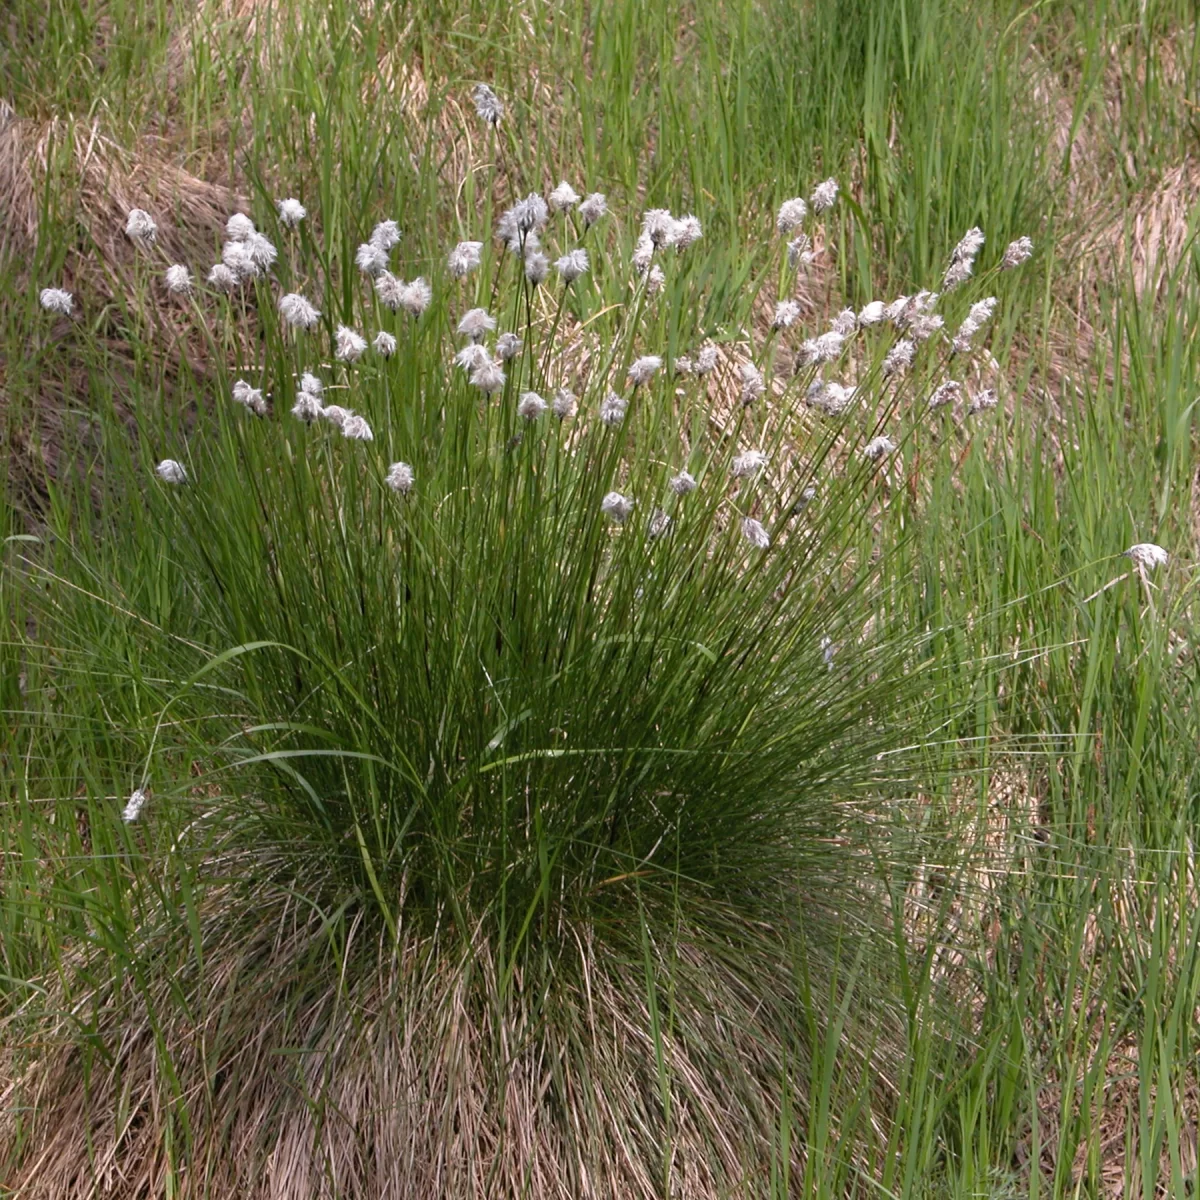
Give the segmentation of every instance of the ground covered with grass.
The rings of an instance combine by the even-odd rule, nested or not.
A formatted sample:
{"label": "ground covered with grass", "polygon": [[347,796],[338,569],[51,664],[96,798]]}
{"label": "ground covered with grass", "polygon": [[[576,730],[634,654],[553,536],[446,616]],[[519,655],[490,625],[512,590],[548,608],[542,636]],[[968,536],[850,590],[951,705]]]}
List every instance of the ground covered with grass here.
{"label": "ground covered with grass", "polygon": [[20,1196],[348,1197],[1191,1196],[1198,1186],[1200,909],[1197,893],[1196,402],[1200,395],[1200,24],[1184,0],[968,4],[961,0],[559,4],[15,0],[0,18],[0,537],[0,1185]]}

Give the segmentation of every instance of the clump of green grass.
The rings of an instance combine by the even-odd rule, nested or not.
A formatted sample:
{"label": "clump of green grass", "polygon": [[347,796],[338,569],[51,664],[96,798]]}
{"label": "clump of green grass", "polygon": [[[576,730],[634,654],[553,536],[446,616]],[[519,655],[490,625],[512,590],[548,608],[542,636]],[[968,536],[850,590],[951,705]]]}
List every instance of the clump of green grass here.
{"label": "clump of green grass", "polygon": [[[47,729],[66,711],[112,744],[88,804],[88,837],[105,882],[79,915],[49,998],[26,1000],[28,1028],[62,1045],[29,1061],[23,1095],[57,1097],[7,1121],[19,1179],[61,1195],[88,1192],[117,1158],[153,1189],[186,1173],[268,1194],[502,1193],[726,1191],[759,1176],[788,1111],[809,1110],[793,1071],[813,1059],[817,1017],[857,992],[877,1031],[864,1045],[831,1034],[833,1050],[886,1075],[899,1049],[902,1014],[876,983],[892,906],[886,885],[912,838],[873,794],[905,777],[899,701],[925,685],[923,639],[880,611],[881,562],[867,547],[910,457],[954,444],[956,397],[969,422],[989,421],[994,393],[944,390],[953,332],[962,363],[995,301],[971,304],[989,278],[946,296],[947,327],[929,291],[813,328],[791,296],[833,226],[833,181],[761,226],[763,273],[746,288],[779,301],[770,330],[735,341],[708,343],[695,317],[711,302],[702,221],[648,210],[634,242],[595,197],[552,213],[535,193],[492,220],[485,204],[468,224],[475,245],[413,262],[397,229],[367,220],[342,254],[321,239],[321,212],[269,207],[230,222],[220,268],[171,263],[162,298],[181,342],[203,348],[213,370],[167,378],[147,341],[132,432],[105,393],[106,346],[76,324],[63,342],[90,370],[103,487],[68,472],[51,484],[42,544],[26,553],[34,627],[55,647]],[[159,290],[164,266],[151,215],[134,211],[124,230],[139,250],[134,287]],[[963,277],[983,238],[971,234],[955,254]],[[61,1013],[87,1009],[86,1035],[62,1025]]]}

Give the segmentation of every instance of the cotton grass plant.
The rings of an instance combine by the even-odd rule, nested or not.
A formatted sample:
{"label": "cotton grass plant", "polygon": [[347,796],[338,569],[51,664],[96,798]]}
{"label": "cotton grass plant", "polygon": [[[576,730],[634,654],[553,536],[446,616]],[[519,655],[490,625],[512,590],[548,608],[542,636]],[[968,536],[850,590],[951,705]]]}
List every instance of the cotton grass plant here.
{"label": "cotton grass plant", "polygon": [[[162,264],[170,300],[212,365],[139,402],[133,434],[114,405],[99,415],[104,481],[97,500],[68,476],[54,486],[43,541],[23,559],[42,586],[31,620],[57,651],[55,707],[111,722],[110,775],[88,803],[89,840],[108,882],[83,924],[104,934],[68,945],[57,973],[16,1018],[43,1049],[15,1062],[28,1103],[2,1118],[16,1182],[26,1195],[82,1196],[123,1186],[278,1197],[754,1195],[792,1113],[805,1111],[815,1015],[854,1002],[863,1036],[839,1049],[887,1080],[904,1016],[879,985],[893,924],[887,883],[915,850],[890,797],[906,785],[912,731],[899,719],[932,678],[922,633],[888,620],[870,531],[900,485],[913,444],[956,445],[971,420],[949,378],[993,312],[972,290],[978,243],[951,260],[962,290],[943,302],[928,290],[822,322],[794,296],[824,246],[840,189],[832,179],[757,221],[772,261],[757,288],[773,295],[770,327],[716,344],[694,319],[704,221],[658,209],[624,214],[581,181],[510,197],[500,217],[417,262],[396,219],[363,216],[362,242],[328,277],[318,268],[319,216],[291,197],[260,215],[281,225],[282,251],[247,212],[230,217],[218,263]],[[156,251],[153,214],[136,211],[125,229],[150,262]],[[483,85],[474,102],[489,131],[501,128],[505,106]],[[103,359],[81,324],[76,352],[95,365]],[[50,288],[41,304],[64,316],[75,311]]]}

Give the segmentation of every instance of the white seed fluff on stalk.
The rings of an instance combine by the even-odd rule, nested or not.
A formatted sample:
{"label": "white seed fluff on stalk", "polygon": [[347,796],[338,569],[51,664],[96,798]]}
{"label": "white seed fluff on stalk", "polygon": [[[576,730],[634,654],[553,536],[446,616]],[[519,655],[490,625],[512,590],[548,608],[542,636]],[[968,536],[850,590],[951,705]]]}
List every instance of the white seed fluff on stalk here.
{"label": "white seed fluff on stalk", "polygon": [[668,532],[672,522],[671,518],[662,508],[654,508],[650,515],[647,526],[648,536],[652,539],[660,538]]}
{"label": "white seed fluff on stalk", "polygon": [[884,321],[886,314],[884,302],[876,300],[868,303],[858,315],[857,321],[860,326],[872,326]]}
{"label": "white seed fluff on stalk", "polygon": [[952,252],[949,266],[943,280],[943,290],[948,291],[954,290],[971,276],[975,259],[986,239],[979,227],[973,227],[963,237]]}
{"label": "white seed fluff on stalk", "polygon": [[646,280],[646,296],[651,297],[657,296],[663,289],[666,281],[665,274],[660,266],[656,264],[649,269]]}
{"label": "white seed fluff on stalk", "polygon": [[158,230],[157,224],[149,213],[139,208],[129,210],[125,227],[125,233],[127,237],[143,246],[150,246],[156,241]]}
{"label": "white seed fluff on stalk", "polygon": [[504,387],[506,377],[505,373],[498,363],[489,361],[480,364],[471,372],[470,383],[487,395],[493,394]]}
{"label": "white seed fluff on stalk", "polygon": [[694,370],[697,375],[705,375],[711,373],[716,367],[718,360],[718,352],[716,347],[712,345],[706,345],[697,354],[694,361]]}
{"label": "white seed fluff on stalk", "polygon": [[256,227],[253,221],[246,215],[242,213],[235,213],[228,218],[225,228],[225,237],[232,241],[244,241],[256,232]]}
{"label": "white seed fluff on stalk", "polygon": [[358,246],[355,257],[356,266],[362,274],[375,277],[387,269],[389,261],[387,251],[369,241]]}
{"label": "white seed fluff on stalk", "polygon": [[556,261],[555,268],[566,285],[572,284],[589,270],[589,258],[586,250],[579,247],[568,252]]}
{"label": "white seed fluff on stalk", "polygon": [[662,249],[674,244],[678,224],[668,209],[650,209],[644,214],[642,228],[642,237],[648,239],[654,249]]}
{"label": "white seed fluff on stalk", "polygon": [[400,300],[400,306],[411,316],[415,318],[421,316],[428,307],[432,300],[432,290],[430,284],[423,277],[419,277],[404,286]]}
{"label": "white seed fluff on stalk", "polygon": [[747,450],[733,458],[730,467],[730,473],[735,478],[752,478],[759,474],[765,467],[768,461],[767,455],[759,450]]}
{"label": "white seed fluff on stalk", "polygon": [[817,185],[810,198],[810,203],[814,212],[821,213],[831,209],[837,201],[839,190],[839,185],[833,178],[829,178]]}
{"label": "white seed fluff on stalk", "polygon": [[672,242],[677,251],[682,251],[704,237],[701,223],[697,217],[692,214],[688,214],[674,222]]}
{"label": "white seed fluff on stalk", "polygon": [[122,812],[122,821],[128,824],[137,822],[148,800],[148,794],[146,790],[139,788],[132,793]]}
{"label": "white seed fluff on stalk", "polygon": [[807,216],[807,204],[801,197],[796,197],[783,202],[778,211],[776,221],[776,227],[781,236],[790,233],[801,225]]}
{"label": "white seed fluff on stalk", "polygon": [[627,401],[611,389],[606,395],[600,406],[600,418],[603,423],[609,426],[619,425],[624,419],[627,409]]}
{"label": "white seed fluff on stalk", "polygon": [[281,224],[290,229],[296,228],[307,216],[307,211],[298,199],[292,198],[286,198],[278,203],[278,213]]}
{"label": "white seed fluff on stalk", "polygon": [[47,311],[58,314],[69,316],[73,311],[73,298],[70,292],[61,289],[48,287],[41,290],[39,300],[41,307]]}
{"label": "white seed fluff on stalk", "polygon": [[688,375],[694,373],[694,363],[691,357],[686,355],[677,356],[673,361],[672,368],[676,376]]}
{"label": "white seed fluff on stalk", "polygon": [[510,361],[520,353],[523,346],[522,339],[513,332],[503,332],[496,340],[496,352],[500,361]]}
{"label": "white seed fluff on stalk", "polygon": [[490,316],[484,308],[474,308],[465,313],[457,327],[457,333],[462,336],[470,337],[473,342],[480,342],[485,335],[496,329],[496,319]]}
{"label": "white seed fluff on stalk", "polygon": [[1124,554],[1129,557],[1138,569],[1144,571],[1167,565],[1169,554],[1163,547],[1153,543],[1138,543],[1130,547]]}
{"label": "white seed fluff on stalk", "polygon": [[654,245],[650,238],[643,234],[636,241],[631,261],[635,271],[639,276],[644,275],[650,267],[653,259]]}
{"label": "white seed fluff on stalk", "polygon": [[341,361],[349,363],[357,362],[367,350],[367,342],[356,330],[344,325],[338,325],[335,334],[335,357]]}
{"label": "white seed fluff on stalk", "polygon": [[770,536],[762,523],[753,518],[744,518],[741,523],[741,529],[743,536],[750,544],[759,549],[767,549],[770,545]]}
{"label": "white seed fluff on stalk", "polygon": [[1000,264],[1001,269],[1009,270],[1018,267],[1032,256],[1033,250],[1033,241],[1027,236],[1022,236],[1009,244],[1006,248]]}
{"label": "white seed fluff on stalk", "polygon": [[395,353],[397,346],[396,338],[387,331],[380,331],[376,335],[372,343],[374,350],[384,358],[389,358]]}
{"label": "white seed fluff on stalk", "polygon": [[526,279],[535,286],[540,286],[548,276],[550,263],[546,255],[535,249],[526,254],[524,268]]}
{"label": "white seed fluff on stalk", "polygon": [[344,421],[341,428],[344,437],[351,440],[368,441],[373,441],[373,432],[365,418],[358,414],[350,414]]}
{"label": "white seed fluff on stalk", "polygon": [[185,265],[175,264],[168,267],[164,275],[164,279],[167,290],[172,296],[186,296],[190,294],[193,286],[191,273]]}
{"label": "white seed fluff on stalk", "polygon": [[477,113],[480,119],[494,128],[498,126],[504,114],[503,104],[488,85],[481,83],[473,88],[472,97]]}
{"label": "white seed fluff on stalk", "polygon": [[698,484],[695,478],[686,470],[682,470],[668,479],[668,487],[675,495],[682,496],[688,494],[696,489]]}
{"label": "white seed fluff on stalk", "polygon": [[974,396],[968,406],[967,415],[976,415],[982,412],[995,409],[998,405],[998,398],[994,389],[985,389]]}
{"label": "white seed fluff on stalk", "polygon": [[248,248],[248,243],[244,241],[231,241],[224,244],[222,251],[222,263],[235,274],[240,282],[257,278],[261,273],[258,264]]}
{"label": "white seed fluff on stalk", "polygon": [[951,263],[944,276],[942,282],[943,290],[947,292],[953,291],[970,278],[973,272],[973,261],[969,260]]}
{"label": "white seed fluff on stalk", "polygon": [[844,348],[846,339],[842,334],[831,331],[805,341],[800,348],[800,357],[803,363],[810,365],[835,361],[841,354]]}
{"label": "white seed fluff on stalk", "polygon": [[650,355],[637,358],[629,367],[627,373],[627,382],[636,388],[649,382],[661,368],[663,361],[660,356]]}
{"label": "white seed fluff on stalk", "polygon": [[885,357],[881,370],[886,378],[903,372],[911,366],[915,356],[916,344],[909,339],[903,338],[896,342]]}
{"label": "white seed fluff on stalk", "polygon": [[159,478],[169,484],[182,484],[186,482],[188,477],[186,470],[180,462],[172,459],[164,459],[156,465],[155,472]]}
{"label": "white seed fluff on stalk", "polygon": [[556,391],[551,407],[553,414],[558,420],[562,421],[574,416],[577,410],[577,397],[567,389],[561,388]]}
{"label": "white seed fluff on stalk", "polygon": [[518,415],[527,422],[532,422],[538,419],[548,408],[547,402],[535,392],[529,391],[522,394],[517,407]]}
{"label": "white seed fluff on stalk", "polygon": [[816,380],[809,387],[806,394],[806,403],[829,415],[838,416],[845,412],[856,399],[857,389],[845,387],[837,382]]}
{"label": "white seed fluff on stalk", "polygon": [[330,405],[322,408],[320,416],[338,429],[343,429],[346,421],[355,416],[353,411],[337,405]]}
{"label": "white seed fluff on stalk", "polygon": [[927,407],[931,412],[953,404],[961,393],[962,385],[958,380],[947,380],[936,387],[929,397]]}
{"label": "white seed fluff on stalk", "polygon": [[851,337],[858,329],[858,318],[853,309],[847,308],[840,311],[831,323],[831,331],[845,339]]}
{"label": "white seed fluff on stalk", "polygon": [[319,396],[306,391],[302,390],[298,393],[296,401],[291,410],[292,415],[307,424],[311,424],[322,415],[323,409]]}
{"label": "white seed fluff on stalk", "polygon": [[388,487],[406,497],[412,489],[415,481],[414,469],[408,464],[402,461],[392,463],[385,478],[385,482]]}
{"label": "white seed fluff on stalk", "polygon": [[584,221],[586,227],[591,227],[604,217],[608,211],[606,198],[604,194],[596,192],[588,195],[580,204],[579,212]]}
{"label": "white seed fluff on stalk", "polygon": [[375,224],[368,242],[386,253],[396,246],[401,239],[401,231],[397,222],[391,218]]}
{"label": "white seed fluff on stalk", "polygon": [[461,279],[481,265],[483,243],[478,241],[464,241],[457,244],[450,253],[447,260],[447,269],[453,277]]}
{"label": "white seed fluff on stalk", "polygon": [[207,279],[208,284],[219,292],[230,293],[236,290],[240,283],[238,275],[223,262],[214,265],[208,274]]}
{"label": "white seed fluff on stalk", "polygon": [[506,216],[510,216],[517,232],[521,234],[540,233],[549,221],[549,209],[544,199],[538,193],[531,193],[511,207]]}
{"label": "white seed fluff on stalk", "polygon": [[562,181],[549,195],[549,206],[553,212],[560,213],[568,211],[580,202],[580,197],[566,181]]}
{"label": "white seed fluff on stalk", "polygon": [[798,302],[789,299],[779,301],[776,306],[771,328],[776,331],[791,327],[799,318],[801,314],[801,308]]}
{"label": "white seed fluff on stalk", "polygon": [[256,415],[261,417],[267,415],[268,406],[261,389],[254,388],[247,381],[239,379],[232,385],[232,396],[235,402],[245,407]]}
{"label": "white seed fluff on stalk", "polygon": [[894,441],[885,434],[874,438],[864,446],[862,453],[868,460],[878,460],[895,451],[897,447]]}
{"label": "white seed fluff on stalk", "polygon": [[381,270],[375,276],[374,285],[376,293],[381,303],[394,312],[398,311],[404,304],[407,286],[404,281],[387,270]]}
{"label": "white seed fluff on stalk", "polygon": [[473,342],[455,354],[454,364],[469,373],[475,370],[482,365],[488,363],[492,360],[485,346]]}
{"label": "white seed fluff on stalk", "polygon": [[304,372],[301,376],[299,390],[320,399],[324,392],[324,385],[320,378],[309,372]]}
{"label": "white seed fluff on stalk", "polygon": [[623,523],[631,513],[634,507],[633,500],[616,491],[611,491],[603,497],[601,504],[601,511],[616,523]]}
{"label": "white seed fluff on stalk", "polygon": [[927,313],[919,316],[908,325],[908,334],[913,341],[918,343],[927,340],[940,330],[944,324],[944,318],[939,314],[931,314]]}
{"label": "white seed fluff on stalk", "polygon": [[788,243],[788,260],[789,266],[795,269],[806,269],[812,265],[815,260],[815,256],[811,248],[811,240],[806,234],[802,234]]}
{"label": "white seed fluff on stalk", "polygon": [[764,378],[760,370],[752,362],[744,362],[738,367],[742,383],[740,399],[743,406],[747,406],[761,398],[765,391],[766,387]]}
{"label": "white seed fluff on stalk", "polygon": [[277,250],[273,243],[263,234],[256,232],[246,239],[243,244],[250,259],[254,264],[258,272],[264,273],[270,270],[277,258]]}

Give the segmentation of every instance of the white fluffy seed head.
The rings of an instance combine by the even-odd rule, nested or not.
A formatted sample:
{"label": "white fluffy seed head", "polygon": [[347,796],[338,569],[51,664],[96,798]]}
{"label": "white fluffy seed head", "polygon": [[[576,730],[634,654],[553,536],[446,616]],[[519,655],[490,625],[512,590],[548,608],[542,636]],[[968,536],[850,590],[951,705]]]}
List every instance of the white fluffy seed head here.
{"label": "white fluffy seed head", "polygon": [[891,438],[886,435],[882,435],[874,438],[864,446],[862,453],[869,460],[878,460],[895,451],[897,447]]}
{"label": "white fluffy seed head", "polygon": [[321,408],[320,417],[339,429],[343,429],[346,421],[355,415],[353,411],[337,405],[331,405]]}
{"label": "white fluffy seed head", "polygon": [[643,215],[642,236],[649,240],[653,249],[662,249],[674,244],[677,231],[677,223],[668,209],[650,209]]}
{"label": "white fluffy seed head", "polygon": [[399,305],[411,316],[415,318],[421,316],[428,307],[432,299],[432,290],[430,284],[422,277],[418,277],[403,287]]}
{"label": "white fluffy seed head", "polygon": [[611,491],[603,497],[601,504],[601,511],[616,523],[623,523],[631,513],[634,507],[633,500],[616,491]]}
{"label": "white fluffy seed head", "polygon": [[413,469],[410,465],[404,462],[394,462],[390,466],[384,481],[388,487],[406,497],[412,489],[415,481],[415,477]]}
{"label": "white fluffy seed head", "polygon": [[222,251],[222,263],[235,274],[241,283],[256,278],[261,274],[261,270],[254,256],[251,252],[247,241],[231,241],[224,244]]}
{"label": "white fluffy seed head", "polygon": [[752,478],[759,474],[765,467],[768,461],[766,454],[759,450],[748,450],[734,457],[730,466],[731,475],[735,478]]}
{"label": "white fluffy seed head", "polygon": [[821,213],[831,209],[837,201],[839,190],[836,180],[830,178],[816,185],[809,202],[814,212]]}
{"label": "white fluffy seed head", "polygon": [[589,269],[589,258],[586,250],[579,247],[568,252],[557,260],[555,267],[565,284],[570,285],[585,274]]}
{"label": "white fluffy seed head", "polygon": [[654,355],[641,356],[629,366],[627,373],[627,382],[635,388],[649,382],[662,367],[662,357]]}
{"label": "white fluffy seed head", "polygon": [[929,398],[927,406],[931,412],[953,404],[961,393],[962,387],[961,382],[956,380],[946,380],[935,388]]}
{"label": "white fluffy seed head", "polygon": [[844,338],[850,338],[858,329],[858,317],[853,309],[845,308],[831,321],[831,330]]}
{"label": "white fluffy seed head", "polygon": [[950,292],[954,290],[971,277],[974,263],[970,260],[964,260],[951,263],[943,278],[942,287],[945,292]]}
{"label": "white fluffy seed head", "polygon": [[898,340],[885,357],[881,370],[884,376],[888,377],[902,373],[910,367],[915,357],[916,344],[910,339],[905,338]]}
{"label": "white fluffy seed head", "polygon": [[391,219],[387,219],[377,224],[373,229],[369,239],[370,243],[386,253],[396,246],[401,239],[401,231],[397,222]]}
{"label": "white fluffy seed head", "polygon": [[349,363],[357,362],[367,350],[367,342],[359,333],[350,327],[340,324],[335,331],[335,357],[341,361]]}
{"label": "white fluffy seed head", "polygon": [[665,274],[659,265],[654,264],[646,275],[646,295],[651,298],[657,295],[663,290],[666,281]]}
{"label": "white fluffy seed head", "polygon": [[770,545],[770,536],[762,523],[753,518],[744,518],[741,523],[741,529],[743,536],[750,544],[759,549],[767,549]]}
{"label": "white fluffy seed head", "polygon": [[186,296],[192,292],[192,277],[188,268],[181,264],[175,264],[168,267],[164,275],[165,284],[169,294],[177,296]]}
{"label": "white fluffy seed head", "polygon": [[791,327],[799,318],[801,314],[801,307],[795,300],[785,299],[777,303],[771,328],[776,331]]}
{"label": "white fluffy seed head", "polygon": [[657,539],[663,536],[669,531],[672,521],[671,517],[661,508],[654,508],[651,513],[647,525],[648,536],[652,539]]}
{"label": "white fluffy seed head", "polygon": [[939,314],[926,313],[915,318],[908,326],[908,334],[913,341],[918,343],[927,340],[940,330],[944,324],[944,318]]}
{"label": "white fluffy seed head", "polygon": [[268,406],[261,389],[254,388],[247,381],[239,379],[232,385],[232,396],[235,402],[245,407],[256,415],[262,417],[267,415]]}
{"label": "white fluffy seed head", "polygon": [[886,313],[885,304],[881,301],[876,300],[868,303],[858,315],[858,325],[863,326],[870,326],[878,324],[884,320]]}
{"label": "white fluffy seed head", "polygon": [[158,227],[155,221],[148,212],[139,208],[129,210],[125,227],[125,234],[132,240],[143,246],[151,246],[157,238]]}
{"label": "white fluffy seed head", "polygon": [[496,340],[496,352],[500,361],[511,361],[520,353],[523,345],[522,339],[512,332],[503,332]]}
{"label": "white fluffy seed head", "polygon": [[716,367],[718,360],[718,352],[716,347],[712,345],[706,345],[696,355],[693,365],[696,375],[705,375],[711,373]]}
{"label": "white fluffy seed head", "polygon": [[603,423],[609,426],[619,425],[624,419],[627,409],[627,401],[614,391],[609,390],[600,406],[600,418]]}
{"label": "white fluffy seed head", "polygon": [[165,459],[157,464],[155,471],[159,478],[169,484],[182,484],[187,481],[188,475],[182,463],[172,459]]}
{"label": "white fluffy seed head", "polygon": [[324,391],[324,385],[321,379],[314,374],[305,371],[301,376],[299,390],[320,399]]}
{"label": "white fluffy seed head", "polygon": [[703,237],[703,232],[701,223],[697,217],[692,214],[688,214],[674,222],[672,242],[677,251],[682,251]]}
{"label": "white fluffy seed head", "polygon": [[496,320],[488,314],[484,308],[474,308],[465,313],[457,327],[457,333],[462,336],[470,337],[473,342],[480,342],[486,334],[496,329]]}
{"label": "white fluffy seed head", "polygon": [[559,213],[568,211],[580,202],[580,197],[566,181],[562,181],[549,195],[549,206],[553,212]]}
{"label": "white fluffy seed head", "polygon": [[386,331],[380,331],[376,335],[372,343],[374,350],[384,358],[389,358],[395,353],[397,346],[396,338],[390,333]]}
{"label": "white fluffy seed head", "polygon": [[351,414],[344,419],[341,428],[344,437],[351,440],[366,441],[373,441],[373,432],[365,418],[358,414]]}
{"label": "white fluffy seed head", "polygon": [[380,302],[394,312],[398,311],[405,303],[407,292],[407,286],[404,281],[385,269],[380,271],[375,275],[374,284],[375,290]]}
{"label": "white fluffy seed head", "polygon": [[214,265],[208,274],[207,279],[208,284],[216,290],[225,293],[230,293],[236,290],[240,283],[238,275],[223,262]]}
{"label": "white fluffy seed head", "polygon": [[456,354],[454,360],[455,365],[468,372],[472,372],[482,365],[490,362],[491,358],[486,348],[481,344],[473,342],[465,347]]}
{"label": "white fluffy seed head", "polygon": [[1137,543],[1124,552],[1133,562],[1136,567],[1143,571],[1166,565],[1169,559],[1169,553],[1162,547],[1153,543]]}
{"label": "white fluffy seed head", "polygon": [[477,113],[480,119],[494,128],[498,126],[504,114],[503,104],[488,85],[481,83],[473,88],[472,97]]}
{"label": "white fluffy seed head", "polygon": [[533,249],[525,255],[524,269],[525,275],[528,281],[535,286],[540,286],[548,276],[549,270],[549,261],[546,255],[539,250]]}
{"label": "white fluffy seed head", "polygon": [[277,257],[277,250],[273,243],[263,234],[256,232],[247,238],[243,244],[246,249],[247,254],[259,273],[264,273],[272,267]]}
{"label": "white fluffy seed head", "polygon": [[357,249],[355,257],[356,265],[361,273],[375,278],[382,272],[387,269],[389,261],[387,251],[381,247],[371,242],[367,242],[360,245]]}
{"label": "white fluffy seed head", "polygon": [[242,213],[234,213],[227,221],[225,228],[225,237],[231,241],[243,241],[256,232],[255,224],[248,216]]}
{"label": "white fluffy seed head", "polygon": [[451,275],[457,278],[463,278],[470,272],[480,267],[483,243],[478,241],[464,241],[457,244],[450,253],[447,260],[447,267]]}
{"label": "white fluffy seed head", "polygon": [[796,197],[783,202],[778,211],[776,221],[776,227],[781,236],[792,232],[802,224],[807,215],[807,204],[801,197]]}
{"label": "white fluffy seed head", "polygon": [[137,822],[149,798],[147,790],[139,788],[132,793],[122,812],[122,821],[128,824]]}
{"label": "white fluffy seed head", "polygon": [[482,363],[473,370],[470,377],[470,383],[487,395],[493,394],[504,387],[506,376],[499,363],[490,361]]}
{"label": "white fluffy seed head", "polygon": [[687,470],[682,470],[668,479],[668,487],[675,495],[682,496],[688,494],[696,489],[698,485],[696,479]]}
{"label": "white fluffy seed head", "polygon": [[318,395],[302,390],[297,395],[297,399],[291,410],[292,415],[307,424],[311,424],[322,415],[322,404]]}
{"label": "white fluffy seed head", "polygon": [[847,410],[855,399],[857,389],[845,387],[834,381],[815,380],[808,388],[805,399],[809,405],[831,416],[839,416]]}
{"label": "white fluffy seed head", "polygon": [[742,381],[741,394],[741,401],[744,407],[753,403],[765,393],[765,380],[760,370],[752,362],[743,362],[739,367],[739,373]]}
{"label": "white fluffy seed head", "polygon": [[802,234],[788,243],[788,263],[791,268],[805,270],[812,265],[815,260],[811,240],[806,234]]}
{"label": "white fluffy seed head", "polygon": [[967,415],[971,416],[998,408],[998,398],[994,389],[986,389],[974,395],[969,404],[967,410]]}
{"label": "white fluffy seed head", "polygon": [[647,272],[652,262],[655,247],[650,238],[644,234],[637,238],[631,260],[635,272],[640,276]]}
{"label": "white fluffy seed head", "polygon": [[67,291],[56,288],[44,288],[40,293],[39,300],[41,307],[47,311],[58,314],[69,316],[73,311],[73,296]]}
{"label": "white fluffy seed head", "polygon": [[538,419],[549,407],[544,399],[535,392],[529,391],[522,394],[517,407],[518,415],[527,422],[532,422]]}
{"label": "white fluffy seed head", "polygon": [[595,224],[607,214],[608,209],[605,195],[597,192],[588,195],[580,204],[579,212],[585,223],[585,227],[589,227]]}
{"label": "white fluffy seed head", "polygon": [[1001,269],[1013,269],[1025,262],[1033,255],[1033,241],[1027,236],[1022,236],[1009,244],[1006,249],[1001,261]]}
{"label": "white fluffy seed head", "polygon": [[694,363],[692,358],[686,355],[682,355],[675,358],[672,365],[674,374],[678,376],[683,375],[694,374]]}
{"label": "white fluffy seed head", "polygon": [[307,217],[307,211],[298,199],[292,198],[286,198],[278,203],[278,213],[281,224],[288,228],[295,228]]}
{"label": "white fluffy seed head", "polygon": [[553,414],[558,420],[562,421],[574,416],[577,410],[577,397],[571,392],[563,387],[556,391],[551,407]]}

